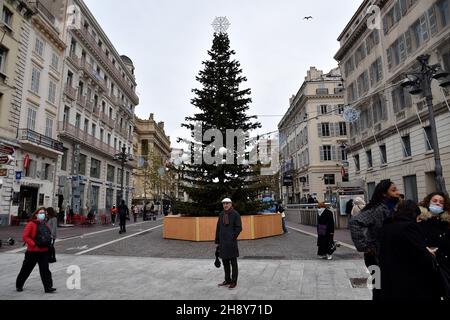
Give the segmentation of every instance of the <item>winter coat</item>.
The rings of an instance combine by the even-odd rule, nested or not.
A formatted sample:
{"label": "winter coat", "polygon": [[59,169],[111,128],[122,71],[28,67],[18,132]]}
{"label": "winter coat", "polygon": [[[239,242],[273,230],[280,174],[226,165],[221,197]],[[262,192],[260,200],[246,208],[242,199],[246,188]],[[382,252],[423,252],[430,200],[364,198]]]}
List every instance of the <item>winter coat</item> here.
{"label": "winter coat", "polygon": [[127,206],[125,205],[119,205],[118,209],[119,217],[124,219],[129,215],[129,210]]}
{"label": "winter coat", "polygon": [[238,243],[237,239],[242,230],[242,224],[240,214],[236,210],[232,209],[229,215],[229,224],[225,226],[224,219],[225,212],[220,213],[216,229],[216,234],[215,243],[219,245],[220,258],[224,259],[228,259],[235,258],[239,257]]}
{"label": "winter coat", "polygon": [[350,219],[349,224],[352,239],[358,252],[366,252],[370,250],[374,251],[376,253],[379,251],[381,230],[385,220],[393,215],[393,211],[385,203],[381,203],[369,210],[362,211],[361,213]]}
{"label": "winter coat", "polygon": [[335,225],[334,221],[333,214],[329,209],[325,209],[323,213],[318,217],[318,224],[317,228],[318,238],[317,242],[318,250],[318,255],[322,256],[333,253],[330,250],[333,240],[333,236],[335,229]]}
{"label": "winter coat", "polygon": [[33,221],[28,222],[23,232],[23,241],[26,243],[28,252],[48,252],[49,248],[41,248],[37,246],[36,245],[34,241],[36,237],[37,233],[37,224],[42,222],[40,222],[36,220],[31,220]]}
{"label": "winter coat", "polygon": [[437,217],[435,217],[425,208],[421,207],[421,211],[422,213],[419,217],[420,220],[419,225],[426,238],[426,243],[428,247],[432,247],[439,248],[436,253],[437,256],[440,263],[444,263],[446,266],[450,268],[450,213],[446,212],[443,213]]}
{"label": "winter coat", "polygon": [[58,222],[56,217],[54,217],[50,219],[49,220],[47,223],[50,229],[52,235],[52,239],[56,239],[57,235],[57,230]]}
{"label": "winter coat", "polygon": [[399,217],[392,219],[388,219],[381,230],[379,258],[379,263],[381,274],[381,281],[380,300],[387,301],[400,300],[440,301],[440,289],[438,279],[433,267],[432,255],[426,248],[426,239],[417,222],[406,217]]}
{"label": "winter coat", "polygon": [[358,215],[363,210],[366,205],[365,201],[362,198],[358,197],[356,198],[355,198],[353,207],[351,211],[351,216],[353,217]]}

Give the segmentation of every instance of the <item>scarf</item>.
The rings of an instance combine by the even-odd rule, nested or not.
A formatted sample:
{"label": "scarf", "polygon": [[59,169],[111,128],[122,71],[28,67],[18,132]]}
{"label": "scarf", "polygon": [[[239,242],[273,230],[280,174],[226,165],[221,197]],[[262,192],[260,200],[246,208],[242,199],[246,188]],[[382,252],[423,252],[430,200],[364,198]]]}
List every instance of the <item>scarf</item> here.
{"label": "scarf", "polygon": [[223,221],[225,225],[229,225],[229,216],[232,211],[233,211],[233,207],[232,207],[228,210],[224,210],[224,217]]}
{"label": "scarf", "polygon": [[399,201],[400,200],[396,199],[387,198],[383,201],[390,210],[391,212],[391,216],[394,211]]}

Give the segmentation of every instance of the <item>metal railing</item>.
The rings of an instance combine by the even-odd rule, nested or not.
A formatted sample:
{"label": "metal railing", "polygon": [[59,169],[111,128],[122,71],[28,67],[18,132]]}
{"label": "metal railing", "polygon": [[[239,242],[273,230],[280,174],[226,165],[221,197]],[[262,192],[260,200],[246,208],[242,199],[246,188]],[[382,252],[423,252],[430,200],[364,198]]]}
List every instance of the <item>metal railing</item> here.
{"label": "metal railing", "polygon": [[54,150],[62,152],[64,150],[63,145],[63,143],[41,134],[29,129],[19,129],[18,132],[18,136],[19,140],[31,142],[36,144],[39,145],[50,148]]}
{"label": "metal railing", "polygon": [[52,25],[54,25],[56,21],[56,19],[52,13],[40,2],[38,1],[34,1],[36,2],[31,2],[35,7],[37,11],[38,11],[50,21]]}
{"label": "metal railing", "polygon": [[77,93],[75,88],[74,88],[68,84],[66,84],[64,89],[64,93],[70,98],[73,100],[76,100]]}

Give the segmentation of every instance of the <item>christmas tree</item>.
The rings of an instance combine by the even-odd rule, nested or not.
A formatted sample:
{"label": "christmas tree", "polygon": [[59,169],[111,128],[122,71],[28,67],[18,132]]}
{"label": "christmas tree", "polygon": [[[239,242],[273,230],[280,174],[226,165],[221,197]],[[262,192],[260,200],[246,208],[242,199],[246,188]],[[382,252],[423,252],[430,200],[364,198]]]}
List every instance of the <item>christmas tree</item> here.
{"label": "christmas tree", "polygon": [[[254,214],[258,208],[257,193],[261,188],[257,180],[258,171],[257,166],[248,165],[248,149],[250,145],[249,132],[262,126],[255,120],[257,116],[248,116],[246,112],[251,102],[251,89],[241,89],[241,84],[247,81],[242,72],[239,61],[232,59],[236,52],[230,49],[230,42],[227,32],[215,32],[213,42],[212,49],[208,51],[210,59],[203,62],[204,68],[195,79],[201,84],[201,88],[191,90],[195,95],[191,102],[199,111],[191,117],[187,117],[182,126],[192,131],[192,141],[181,140],[191,145],[191,163],[183,165],[182,176],[182,189],[188,193],[192,203],[182,207],[178,206],[179,212],[195,215],[215,215],[222,210],[221,200],[226,197],[232,198],[237,210],[242,214]],[[203,141],[204,133],[210,129],[217,129],[223,137],[223,148],[210,148],[215,138],[208,142]],[[246,133],[233,139],[235,141],[226,141],[227,129],[235,131],[241,130]],[[216,158],[215,163],[209,163],[203,159],[197,159],[206,153]],[[201,123],[201,137],[194,132]],[[239,143],[244,143],[244,150],[238,148]]]}

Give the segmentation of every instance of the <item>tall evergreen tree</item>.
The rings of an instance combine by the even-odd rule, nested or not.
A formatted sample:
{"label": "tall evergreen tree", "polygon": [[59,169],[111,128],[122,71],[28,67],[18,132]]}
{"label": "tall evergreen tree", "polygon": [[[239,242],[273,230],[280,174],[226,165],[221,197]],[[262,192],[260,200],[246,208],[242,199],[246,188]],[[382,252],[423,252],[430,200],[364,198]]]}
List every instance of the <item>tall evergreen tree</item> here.
{"label": "tall evergreen tree", "polygon": [[[203,88],[191,90],[195,95],[191,102],[200,111],[191,117],[187,117],[182,126],[194,132],[196,124],[202,123],[202,137],[207,130],[212,129],[220,130],[224,140],[224,145],[230,145],[230,141],[226,141],[226,129],[239,130],[248,133],[252,130],[262,127],[260,123],[253,120],[257,116],[248,116],[246,112],[251,102],[251,89],[240,89],[241,84],[247,81],[242,72],[239,61],[232,59],[236,52],[230,49],[230,41],[227,33],[218,32],[214,34],[212,49],[208,51],[210,59],[203,62],[204,68],[196,78]],[[225,197],[232,198],[241,214],[256,213],[257,207],[256,197],[259,187],[255,178],[257,171],[253,166],[246,165],[243,161],[244,154],[238,154],[237,141],[234,141],[234,149],[226,151],[232,154],[235,164],[226,164],[222,162],[212,164],[208,164],[203,161],[199,164],[188,164],[183,167],[183,188],[188,194],[193,203],[189,211],[194,214],[205,215],[216,215],[218,210],[222,210],[221,200]],[[198,141],[192,132],[193,140],[188,141],[191,145],[192,161],[194,161],[194,153],[203,152],[211,142]],[[216,157],[218,150],[212,150],[211,155]],[[245,145],[249,147],[249,141],[246,137]]]}

